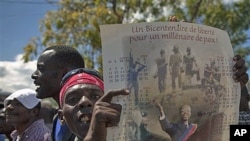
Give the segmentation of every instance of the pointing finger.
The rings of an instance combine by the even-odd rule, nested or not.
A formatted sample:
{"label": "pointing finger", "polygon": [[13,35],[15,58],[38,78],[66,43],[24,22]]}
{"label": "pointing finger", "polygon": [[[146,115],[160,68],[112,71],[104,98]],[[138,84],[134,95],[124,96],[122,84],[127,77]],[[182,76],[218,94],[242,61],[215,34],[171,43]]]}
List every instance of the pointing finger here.
{"label": "pointing finger", "polygon": [[129,94],[129,90],[124,89],[121,89],[117,90],[112,90],[108,91],[105,95],[101,97],[98,101],[103,102],[109,102],[110,103],[111,102],[113,97],[121,95],[128,95]]}

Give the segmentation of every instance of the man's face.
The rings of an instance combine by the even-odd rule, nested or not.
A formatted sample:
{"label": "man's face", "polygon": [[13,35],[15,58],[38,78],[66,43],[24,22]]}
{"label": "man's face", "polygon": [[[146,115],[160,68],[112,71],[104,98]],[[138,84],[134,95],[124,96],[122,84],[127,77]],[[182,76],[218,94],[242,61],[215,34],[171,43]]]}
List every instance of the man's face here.
{"label": "man's face", "polygon": [[104,94],[102,90],[98,87],[94,85],[90,84],[78,84],[71,87],[66,91],[63,104],[62,110],[62,114],[66,123],[72,132],[78,137],[82,139],[86,136],[87,133],[89,128],[93,110],[94,107],[93,107],[97,100]]}
{"label": "man's face", "polygon": [[7,123],[6,124],[6,120],[5,117],[0,117],[0,134],[9,134],[10,133],[14,130],[14,126]]}
{"label": "man's face", "polygon": [[28,123],[30,122],[30,120],[34,115],[33,113],[32,115],[32,110],[30,110],[24,107],[18,100],[14,99],[15,100],[11,100],[7,102],[6,107],[6,122],[9,124],[16,126],[23,126]]}
{"label": "man's face", "polygon": [[191,108],[189,106],[185,105],[180,109],[180,115],[182,120],[184,121],[188,121],[191,115]]}
{"label": "man's face", "polygon": [[61,76],[59,75],[61,70],[62,69],[57,66],[59,66],[58,63],[61,63],[52,58],[55,52],[54,50],[48,50],[44,52],[43,52],[39,58],[37,62],[37,68],[35,72],[31,75],[32,79],[34,79],[34,83],[37,87],[36,92],[37,90],[37,98],[43,99],[45,98],[49,98],[51,97],[57,99],[59,96]]}

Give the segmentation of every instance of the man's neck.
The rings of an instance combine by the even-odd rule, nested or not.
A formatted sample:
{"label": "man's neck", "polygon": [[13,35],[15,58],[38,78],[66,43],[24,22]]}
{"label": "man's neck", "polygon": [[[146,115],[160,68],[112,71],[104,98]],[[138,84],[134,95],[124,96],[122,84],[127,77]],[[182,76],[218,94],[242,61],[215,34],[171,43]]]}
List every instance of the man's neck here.
{"label": "man's neck", "polygon": [[16,132],[17,130],[18,135],[22,135],[26,129],[32,125],[37,119],[37,118],[30,120],[26,123],[20,124],[16,126],[15,125]]}

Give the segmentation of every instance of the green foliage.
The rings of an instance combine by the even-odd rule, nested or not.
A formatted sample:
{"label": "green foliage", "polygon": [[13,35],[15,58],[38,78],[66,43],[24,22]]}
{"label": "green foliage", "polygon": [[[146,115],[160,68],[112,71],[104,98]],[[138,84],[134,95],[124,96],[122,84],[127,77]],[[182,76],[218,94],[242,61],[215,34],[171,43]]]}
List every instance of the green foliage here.
{"label": "green foliage", "polygon": [[42,36],[31,40],[24,48],[24,61],[28,62],[32,55],[36,55],[36,51],[38,47],[47,47],[53,44],[66,44],[79,49],[84,57],[88,68],[96,68],[102,71],[101,42],[99,25],[106,24],[115,24],[139,22],[166,21],[169,15],[176,15],[180,20],[212,26],[225,30],[229,33],[235,53],[246,56],[249,55],[250,47],[245,44],[249,38],[247,35],[247,30],[249,30],[250,16],[250,0],[243,0],[232,3],[225,3],[221,0],[143,0],[60,0],[58,4],[58,9],[55,11],[48,11],[44,18],[41,20],[40,29]]}

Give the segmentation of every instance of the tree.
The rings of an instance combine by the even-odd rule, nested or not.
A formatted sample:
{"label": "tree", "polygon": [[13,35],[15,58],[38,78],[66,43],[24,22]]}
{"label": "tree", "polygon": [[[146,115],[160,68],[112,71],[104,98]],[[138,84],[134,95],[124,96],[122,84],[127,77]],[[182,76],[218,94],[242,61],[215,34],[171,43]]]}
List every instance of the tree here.
{"label": "tree", "polygon": [[250,39],[247,35],[247,30],[249,30],[250,22],[250,11],[248,10],[250,6],[250,0],[244,0],[228,3],[223,3],[223,0],[157,0],[159,1],[151,0],[60,0],[58,3],[58,9],[55,11],[48,11],[43,20],[41,20],[40,29],[42,36],[40,37],[34,37],[24,48],[25,53],[23,57],[24,61],[26,62],[30,60],[32,56],[37,54],[37,48],[44,46],[46,47],[52,44],[66,44],[76,48],[82,51],[86,64],[88,68],[96,68],[102,72],[101,42],[99,25],[106,24],[115,24],[141,22],[162,21],[167,21],[167,17],[170,15],[176,15],[179,19],[188,22],[198,23],[219,28],[228,32],[230,36],[235,52],[246,57],[250,51],[250,47],[245,44]]}

